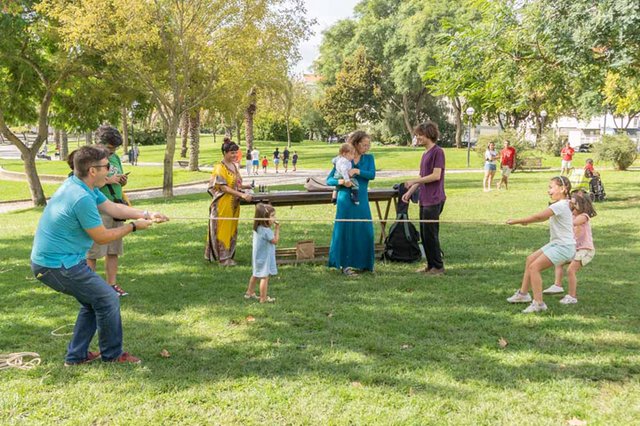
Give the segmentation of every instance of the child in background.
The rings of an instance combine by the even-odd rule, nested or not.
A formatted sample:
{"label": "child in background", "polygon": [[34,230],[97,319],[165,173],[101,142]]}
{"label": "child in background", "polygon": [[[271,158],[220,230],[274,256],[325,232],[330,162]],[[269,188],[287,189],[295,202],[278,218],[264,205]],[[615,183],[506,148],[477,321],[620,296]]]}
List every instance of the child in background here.
{"label": "child in background", "polygon": [[[258,298],[255,292],[257,281],[260,280],[260,303],[274,303],[276,298],[272,298],[267,295],[269,279],[271,275],[277,275],[276,255],[275,254],[276,246],[279,240],[279,234],[280,226],[275,217],[275,210],[270,204],[259,203],[256,205],[253,238],[252,265],[253,270],[248,287],[244,296],[245,299],[256,299]],[[275,223],[275,235],[271,228]]]}
{"label": "child in background", "polygon": [[266,156],[264,156],[262,160],[262,166],[264,175],[265,174],[267,173],[268,160]]}
{"label": "child in background", "polygon": [[[541,212],[525,218],[508,220],[506,224],[527,224],[549,220],[550,242],[527,257],[521,288],[506,300],[510,303],[526,303],[531,302],[530,306],[525,309],[522,313],[532,313],[548,310],[543,300],[541,272],[555,265],[562,265],[574,259],[576,252],[576,244],[573,229],[573,217],[570,206],[569,195],[571,188],[570,180],[565,176],[559,176],[551,179],[549,184],[548,193],[552,200],[552,204]],[[532,286],[534,297],[533,302],[528,292]]]}
{"label": "child in background", "polygon": [[[350,196],[351,200],[354,204],[359,205],[359,197],[357,180],[352,180],[349,172],[352,168],[352,162],[355,157],[355,150],[354,146],[348,143],[343,143],[339,150],[339,155],[332,160],[337,173],[333,174],[336,179],[343,179],[345,187],[350,188]],[[332,203],[336,204],[337,198],[337,190],[334,189],[332,196]]]}
{"label": "child in background", "polygon": [[[567,270],[569,286],[569,294],[565,295],[560,301],[561,304],[575,304],[578,302],[577,297],[577,279],[576,274],[582,267],[587,265],[594,257],[595,251],[590,223],[590,219],[597,214],[588,195],[582,191],[574,191],[572,194],[571,205],[573,216],[573,226],[576,243],[576,253]],[[564,269],[564,265],[557,265],[555,269],[555,283],[543,292],[545,294],[559,294],[564,292],[562,284]]]}
{"label": "child in background", "polygon": [[292,158],[292,163],[294,173],[296,170],[297,172],[297,168],[298,156],[297,151],[294,151]]}

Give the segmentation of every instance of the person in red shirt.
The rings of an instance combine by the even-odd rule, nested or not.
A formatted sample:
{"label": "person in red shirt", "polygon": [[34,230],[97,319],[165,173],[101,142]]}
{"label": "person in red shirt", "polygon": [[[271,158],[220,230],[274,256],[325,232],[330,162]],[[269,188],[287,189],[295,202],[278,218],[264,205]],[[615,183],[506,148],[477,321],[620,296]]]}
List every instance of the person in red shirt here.
{"label": "person in red shirt", "polygon": [[572,167],[571,164],[572,160],[575,150],[571,147],[569,142],[566,142],[565,146],[562,148],[561,153],[562,160],[561,165],[561,175],[565,174],[569,174]]}
{"label": "person in red shirt", "polygon": [[502,173],[500,182],[497,183],[497,189],[501,189],[503,184],[507,190],[508,188],[508,179],[512,171],[514,170],[516,162],[516,149],[510,145],[510,141],[504,140],[504,147],[500,153],[501,173]]}
{"label": "person in red shirt", "polygon": [[587,178],[591,178],[595,176],[600,176],[598,172],[595,171],[593,164],[593,160],[590,158],[586,160],[586,163],[584,167],[584,174]]}
{"label": "person in red shirt", "polygon": [[262,166],[264,174],[266,174],[267,173],[268,161],[267,157],[265,155],[262,160]]}

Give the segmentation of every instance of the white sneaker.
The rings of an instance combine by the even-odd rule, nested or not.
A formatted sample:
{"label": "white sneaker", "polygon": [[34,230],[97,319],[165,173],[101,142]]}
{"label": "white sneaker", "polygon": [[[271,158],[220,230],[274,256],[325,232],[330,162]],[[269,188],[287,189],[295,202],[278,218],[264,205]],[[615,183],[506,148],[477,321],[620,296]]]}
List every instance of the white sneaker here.
{"label": "white sneaker", "polygon": [[527,308],[522,311],[522,313],[533,313],[545,311],[547,310],[547,308],[546,304],[533,301]]}
{"label": "white sneaker", "polygon": [[570,295],[566,295],[558,302],[565,305],[572,304],[577,304],[578,302],[577,298],[575,298]]}
{"label": "white sneaker", "polygon": [[532,301],[532,299],[529,293],[523,294],[522,295],[518,289],[514,294],[514,295],[506,299],[510,303],[528,303]]}
{"label": "white sneaker", "polygon": [[555,284],[552,285],[543,291],[543,294],[559,294],[564,292],[564,291],[563,287],[562,287]]}

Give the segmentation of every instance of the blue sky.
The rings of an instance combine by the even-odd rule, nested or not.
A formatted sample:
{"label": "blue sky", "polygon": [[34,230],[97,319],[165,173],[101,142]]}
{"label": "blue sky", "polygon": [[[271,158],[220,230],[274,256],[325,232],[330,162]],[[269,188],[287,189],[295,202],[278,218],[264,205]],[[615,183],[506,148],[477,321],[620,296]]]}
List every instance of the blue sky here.
{"label": "blue sky", "polygon": [[300,45],[300,52],[302,56],[302,60],[295,66],[294,71],[298,74],[306,72],[313,62],[319,52],[319,47],[322,37],[322,31],[331,26],[332,24],[341,19],[352,17],[354,7],[360,0],[306,0],[307,14],[308,18],[314,18],[319,22],[313,29],[315,33],[309,40]]}

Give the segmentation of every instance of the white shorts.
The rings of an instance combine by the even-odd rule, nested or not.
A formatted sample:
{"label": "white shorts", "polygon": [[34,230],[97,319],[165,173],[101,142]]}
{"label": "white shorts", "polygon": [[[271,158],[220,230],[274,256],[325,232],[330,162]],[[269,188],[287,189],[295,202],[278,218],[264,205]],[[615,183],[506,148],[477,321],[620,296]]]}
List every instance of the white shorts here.
{"label": "white shorts", "polygon": [[506,177],[509,177],[512,171],[512,169],[511,168],[506,166],[502,166],[501,171],[502,175]]}
{"label": "white shorts", "polygon": [[579,261],[580,262],[582,266],[586,266],[587,264],[591,262],[591,261],[595,255],[595,249],[579,249],[581,250],[577,250],[573,260],[575,261]]}
{"label": "white shorts", "polygon": [[566,169],[570,169],[571,167],[571,161],[562,160],[561,164],[561,168]]}

